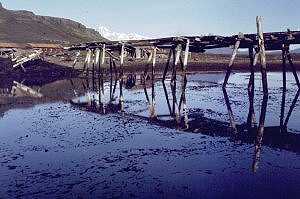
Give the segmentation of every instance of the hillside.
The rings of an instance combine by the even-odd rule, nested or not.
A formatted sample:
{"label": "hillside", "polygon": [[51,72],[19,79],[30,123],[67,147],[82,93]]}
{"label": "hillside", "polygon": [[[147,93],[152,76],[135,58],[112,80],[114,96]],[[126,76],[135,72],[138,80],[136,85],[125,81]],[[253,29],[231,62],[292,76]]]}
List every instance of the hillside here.
{"label": "hillside", "polygon": [[0,42],[6,42],[27,43],[31,42],[42,43],[76,43],[81,42],[105,40],[98,32],[92,29],[87,28],[83,25],[77,22],[67,19],[52,17],[35,15],[34,13],[27,11],[14,11],[5,9],[0,2]]}

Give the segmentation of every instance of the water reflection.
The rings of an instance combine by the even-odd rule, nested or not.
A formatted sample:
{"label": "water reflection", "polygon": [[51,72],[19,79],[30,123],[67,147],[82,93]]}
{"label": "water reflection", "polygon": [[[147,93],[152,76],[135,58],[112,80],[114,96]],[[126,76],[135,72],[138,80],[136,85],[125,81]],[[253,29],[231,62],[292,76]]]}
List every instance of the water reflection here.
{"label": "water reflection", "polygon": [[[83,110],[90,111],[102,114],[115,113],[124,110],[124,106],[123,91],[123,86],[117,74],[113,75],[111,66],[110,73],[108,79],[109,85],[105,84],[106,78],[107,76],[102,73],[100,73],[96,76],[93,71],[91,78],[87,77],[82,79],[81,78],[82,86],[86,92],[85,95],[81,96],[76,95],[76,97],[74,99],[70,100],[71,104],[80,108]],[[118,86],[120,88],[119,103],[116,103],[117,100],[116,95],[116,90]],[[71,79],[70,81],[73,86],[73,90],[75,94],[77,89]]]}
{"label": "water reflection", "polygon": [[254,101],[254,90],[248,90],[249,104],[249,111],[246,125],[236,125],[231,107],[228,95],[226,89],[223,89],[224,97],[228,112],[229,120],[234,133],[238,133],[238,139],[245,141],[251,137],[255,136],[254,146],[255,146],[253,163],[252,168],[255,173],[258,169],[261,156],[262,145],[265,145],[278,148],[283,149],[299,152],[300,146],[300,135],[288,132],[287,126],[290,118],[298,100],[300,92],[300,88],[297,92],[289,108],[289,110],[285,118],[286,94],[286,87],[284,87],[282,94],[281,110],[280,117],[279,126],[265,126],[265,122],[267,110],[268,101],[269,97],[268,93],[265,93],[262,100],[259,121],[258,127],[255,122]]}
{"label": "water reflection", "polygon": [[[260,112],[257,125],[256,121],[254,91],[250,84],[248,91],[249,108],[245,123],[240,124],[236,121],[235,117],[227,90],[223,88],[223,95],[226,106],[228,112],[229,122],[205,116],[201,109],[193,108],[188,109],[187,105],[190,99],[186,92],[198,92],[188,87],[188,74],[183,70],[177,74],[172,71],[171,75],[166,75],[152,72],[148,73],[124,73],[116,68],[111,61],[111,67],[106,70],[103,69],[101,73],[93,73],[83,78],[70,79],[50,82],[45,80],[45,83],[31,84],[25,81],[8,80],[5,84],[1,84],[0,95],[1,115],[11,108],[11,104],[18,104],[18,107],[32,106],[38,103],[44,103],[60,101],[71,102],[72,105],[82,110],[103,114],[117,113],[128,114],[131,116],[142,118],[146,120],[150,119],[152,124],[164,127],[178,129],[193,133],[200,133],[212,136],[228,137],[229,139],[243,143],[255,144],[253,163],[252,167],[254,172],[258,169],[263,146],[267,146],[296,152],[300,152],[300,135],[290,132],[287,127],[292,114],[296,106],[300,94],[300,90],[297,91],[285,115],[287,95],[285,89],[283,89],[280,112],[280,121],[278,121],[278,126],[266,126],[265,122],[267,114],[267,107],[269,99],[269,95],[264,95],[260,107]],[[148,109],[148,116],[132,113],[132,111],[128,111],[128,106],[130,95],[133,99],[144,101],[141,105],[140,109]],[[155,106],[165,102],[167,112],[162,111]],[[30,98],[30,101],[24,101],[24,97]],[[22,103],[15,103],[19,97]],[[14,98],[13,102],[9,101]]]}
{"label": "water reflection", "polygon": [[[249,105],[247,117],[245,123],[239,124],[235,121],[235,116],[232,109],[230,101],[230,97],[224,88],[223,91],[226,106],[229,118],[229,124],[225,121],[215,119],[204,116],[200,110],[194,109],[188,110],[187,105],[188,100],[186,96],[187,80],[187,74],[182,72],[175,77],[172,75],[161,82],[160,74],[147,74],[124,74],[124,80],[135,78],[135,85],[129,90],[142,90],[149,110],[149,118],[138,114],[135,117],[150,119],[152,124],[170,128],[175,128],[183,130],[187,132],[200,133],[212,136],[217,136],[228,137],[231,139],[237,140],[242,143],[255,143],[255,160],[253,164],[253,168],[257,168],[261,150],[263,145],[299,152],[300,150],[300,135],[294,133],[288,132],[288,123],[298,100],[300,90],[296,93],[285,117],[281,116],[278,126],[265,126],[265,122],[267,113],[267,108],[269,96],[264,95],[262,100],[258,123],[256,124],[256,117],[254,106],[254,90],[249,88],[248,93]],[[89,79],[88,81],[98,82],[98,86],[93,86],[93,83],[86,83],[85,86],[87,90],[85,95],[72,100],[72,104],[80,107],[86,110],[96,112],[101,114],[123,112],[134,116],[132,112],[126,112],[120,102],[124,88],[120,84],[120,80],[117,75],[113,79],[102,80],[98,78],[94,80]],[[168,113],[164,111],[161,115],[161,110],[156,110],[156,95],[163,95]],[[115,97],[115,89],[119,87],[121,91],[117,97]],[[127,91],[125,95],[134,95]],[[135,96],[141,100],[141,95]],[[287,94],[283,91],[283,96]],[[285,102],[280,105],[285,106]],[[100,82],[106,82],[105,85]],[[157,103],[163,103],[161,100]]]}

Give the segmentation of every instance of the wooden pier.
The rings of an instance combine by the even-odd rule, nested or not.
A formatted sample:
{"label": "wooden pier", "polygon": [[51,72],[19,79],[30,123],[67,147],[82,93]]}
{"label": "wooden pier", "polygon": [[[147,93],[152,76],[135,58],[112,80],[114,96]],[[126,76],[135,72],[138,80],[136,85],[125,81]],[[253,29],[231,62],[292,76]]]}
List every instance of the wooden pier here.
{"label": "wooden pier", "polygon": [[[300,31],[273,32],[263,33],[261,17],[257,17],[256,21],[257,27],[257,34],[245,34],[239,33],[238,35],[228,36],[220,36],[216,35],[206,36],[188,36],[161,38],[157,39],[123,41],[95,42],[80,44],[68,47],[65,49],[72,51],[87,51],[85,62],[85,69],[93,63],[97,67],[104,64],[104,60],[108,58],[114,61],[118,60],[120,65],[124,65],[124,58],[125,54],[131,56],[133,59],[138,57],[142,54],[146,55],[146,59],[155,66],[157,57],[157,52],[162,50],[165,51],[169,51],[168,56],[168,62],[171,57],[175,57],[175,65],[181,64],[182,69],[186,70],[187,68],[189,57],[189,53],[202,53],[209,49],[213,49],[231,47],[233,48],[232,56],[227,68],[226,75],[224,80],[223,87],[226,87],[239,49],[247,49],[249,52],[249,70],[253,75],[254,69],[259,63],[261,68],[263,87],[266,94],[268,88],[267,81],[267,68],[266,51],[281,50],[283,55],[283,72],[285,75],[287,60],[291,68],[298,86],[300,89],[300,84],[293,61],[292,57],[289,50],[291,45],[300,44]],[[249,88],[254,87],[254,81],[251,77],[249,84]],[[166,72],[169,66],[169,65],[167,62],[165,70]],[[285,78],[283,83],[286,84]]]}
{"label": "wooden pier", "polygon": [[[122,41],[94,42],[79,44],[65,48],[70,51],[86,51],[86,56],[84,66],[84,71],[88,74],[90,68],[97,69],[101,73],[105,64],[105,60],[109,58],[110,72],[119,70],[120,97],[119,100],[122,105],[124,100],[122,89],[124,82],[124,66],[125,56],[129,56],[133,59],[140,59],[141,53],[147,61],[144,73],[144,83],[149,76],[152,87],[150,96],[145,88],[146,95],[146,99],[149,105],[150,116],[153,120],[157,118],[155,111],[155,89],[154,85],[155,73],[154,69],[157,63],[157,56],[158,52],[162,52],[167,55],[167,62],[162,70],[164,71],[162,80],[164,84],[167,73],[171,70],[171,88],[172,92],[176,93],[176,75],[179,67],[182,75],[182,81],[181,95],[179,101],[174,94],[172,105],[168,102],[170,112],[179,123],[180,119],[180,113],[186,112],[185,86],[187,82],[186,73],[188,69],[188,62],[190,57],[190,53],[202,53],[209,49],[213,49],[229,47],[233,47],[232,55],[226,71],[225,78],[223,84],[223,90],[227,86],[239,49],[247,49],[249,53],[249,72],[251,73],[248,85],[249,95],[254,95],[254,73],[255,69],[259,64],[262,77],[262,81],[264,98],[268,98],[267,64],[266,55],[266,51],[282,50],[282,58],[283,88],[286,88],[286,63],[288,62],[292,70],[295,81],[300,89],[300,84],[293,61],[292,57],[289,50],[291,45],[300,44],[300,31],[273,32],[265,33],[263,31],[261,17],[257,17],[256,20],[257,33],[253,34],[244,34],[240,33],[232,36],[220,36],[216,35],[206,36],[192,36],[172,37],[155,39]],[[262,135],[264,129],[264,119],[261,113],[260,124],[258,130]],[[250,115],[248,119],[253,121],[254,117]],[[120,63],[118,68],[116,63]],[[77,57],[74,62],[75,66]],[[233,121],[230,123],[234,126]],[[81,55],[78,52],[77,56]]]}

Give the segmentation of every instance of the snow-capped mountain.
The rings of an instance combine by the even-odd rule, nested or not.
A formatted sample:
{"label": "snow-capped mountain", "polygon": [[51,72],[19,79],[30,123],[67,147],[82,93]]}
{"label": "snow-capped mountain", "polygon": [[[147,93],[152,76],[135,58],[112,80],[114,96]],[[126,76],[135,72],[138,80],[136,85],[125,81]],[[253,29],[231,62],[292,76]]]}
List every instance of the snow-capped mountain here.
{"label": "snow-capped mountain", "polygon": [[109,29],[106,27],[100,26],[98,30],[98,31],[101,35],[103,37],[109,40],[114,41],[131,40],[137,40],[146,39],[148,38],[141,35],[134,33],[128,33],[130,34],[114,32]]}

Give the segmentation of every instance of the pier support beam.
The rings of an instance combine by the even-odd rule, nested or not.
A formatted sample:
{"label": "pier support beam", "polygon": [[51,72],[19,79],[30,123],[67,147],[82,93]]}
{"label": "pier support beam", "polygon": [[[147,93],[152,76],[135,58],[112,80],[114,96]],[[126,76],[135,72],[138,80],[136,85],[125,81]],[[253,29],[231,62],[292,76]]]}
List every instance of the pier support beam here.
{"label": "pier support beam", "polygon": [[155,109],[155,105],[156,107],[155,102],[155,73],[154,69],[155,71],[156,61],[157,49],[155,46],[153,49],[152,63],[151,68],[151,95],[150,112],[150,118],[153,120],[157,118],[156,112]]}
{"label": "pier support beam", "polygon": [[189,128],[188,119],[188,110],[186,100],[186,90],[187,80],[187,76],[186,71],[187,73],[187,67],[189,54],[190,42],[187,38],[186,45],[184,53],[184,59],[182,67],[183,71],[182,70],[182,75],[181,92],[181,96],[179,104],[179,110],[180,112],[182,107],[184,109],[182,109],[184,120],[185,129],[187,129]]}
{"label": "pier support beam", "polygon": [[80,57],[81,51],[78,51],[76,54],[76,56],[74,60],[73,65],[72,66],[74,70],[75,68],[75,66],[78,61],[79,57]]}
{"label": "pier support beam", "polygon": [[261,67],[262,81],[264,95],[267,94],[268,94],[268,90],[267,75],[267,71],[266,56],[264,40],[263,30],[262,25],[262,17],[259,17],[259,15],[256,19],[257,27],[258,41],[259,55]]}
{"label": "pier support beam", "polygon": [[256,20],[257,27],[258,41],[258,51],[260,60],[261,68],[262,79],[263,91],[263,100],[260,114],[258,130],[257,131],[257,135],[255,147],[255,155],[253,165],[253,171],[256,172],[256,169],[257,171],[261,152],[261,148],[263,140],[266,113],[268,98],[268,90],[267,75],[266,56],[265,51],[264,38],[262,26],[262,17],[257,17]]}
{"label": "pier support beam", "polygon": [[90,49],[89,48],[86,52],[86,56],[84,64],[83,72],[86,72],[87,76],[89,72],[90,63],[91,63],[92,54],[92,50]]}
{"label": "pier support beam", "polygon": [[255,76],[255,68],[254,70],[255,64],[254,66],[255,57],[257,57],[257,54],[254,55],[254,51],[253,53],[254,48],[252,47],[251,47],[247,50],[249,51],[250,67],[250,76],[248,85],[248,89],[249,105],[249,111],[247,120],[248,128],[250,129],[255,122],[255,118],[254,103],[254,94],[255,82],[254,84]]}
{"label": "pier support beam", "polygon": [[177,67],[180,60],[180,58],[182,50],[182,45],[180,44],[178,44],[175,51],[173,53],[173,64],[172,73],[171,86],[173,101],[173,115],[175,118],[177,124],[181,123],[180,122],[180,113],[178,104],[177,99],[177,83],[176,85],[177,77]]}
{"label": "pier support beam", "polygon": [[231,73],[233,64],[234,64],[234,61],[238,52],[238,51],[240,44],[240,40],[238,39],[235,44],[234,47],[231,59],[229,65],[228,65],[225,77],[223,84],[223,88],[226,88],[227,83]]}
{"label": "pier support beam", "polygon": [[287,56],[288,48],[287,50],[287,45],[283,44],[282,49],[282,69],[283,81],[282,98],[281,106],[280,123],[281,131],[286,131],[283,129],[284,123],[285,108],[286,94],[286,66]]}
{"label": "pier support beam", "polygon": [[120,88],[120,94],[119,103],[121,107],[121,111],[124,112],[124,103],[123,90],[124,68],[124,64],[125,48],[125,44],[123,43],[121,47],[120,60],[120,84],[119,82]]}

